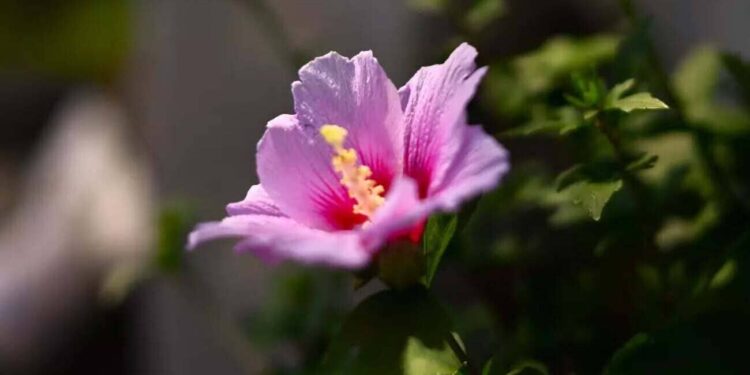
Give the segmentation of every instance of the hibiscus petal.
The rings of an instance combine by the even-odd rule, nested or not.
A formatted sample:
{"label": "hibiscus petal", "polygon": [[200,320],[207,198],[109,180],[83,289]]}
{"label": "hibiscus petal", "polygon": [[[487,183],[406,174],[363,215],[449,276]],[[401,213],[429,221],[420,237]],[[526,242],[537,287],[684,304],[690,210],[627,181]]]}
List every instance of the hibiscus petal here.
{"label": "hibiscus petal", "polygon": [[240,215],[256,214],[274,216],[285,216],[275,203],[266,192],[262,185],[258,184],[251,187],[248,191],[244,200],[228,204],[226,208],[227,213],[231,216]]}
{"label": "hibiscus petal", "polygon": [[347,231],[327,232],[302,225],[290,218],[260,215],[241,215],[228,217],[220,222],[202,223],[190,234],[188,248],[191,249],[203,242],[219,238],[238,237],[243,239],[235,248],[239,251],[250,251],[267,261],[293,260],[301,263],[313,265],[324,265],[354,269],[361,268],[369,262],[370,254],[361,244],[359,236],[355,232]]}
{"label": "hibiscus petal", "polygon": [[332,151],[329,145],[313,130],[299,126],[295,117],[291,115],[282,115],[269,122],[266,132],[258,145],[257,160],[257,170],[261,184],[271,199],[286,215],[307,226],[326,230],[349,229],[362,222],[363,218],[353,212],[353,202],[331,165]]}
{"label": "hibiscus petal", "polygon": [[461,124],[459,128],[460,132],[449,145],[445,146],[445,153],[436,169],[436,176],[430,190],[428,202],[441,210],[450,211],[455,210],[461,202],[495,187],[510,168],[508,153],[495,139],[485,133],[480,126],[469,126]]}
{"label": "hibiscus petal", "polygon": [[427,217],[432,209],[424,202],[420,201],[416,182],[408,177],[402,176],[394,181],[393,185],[386,198],[384,205],[377,210],[369,223],[362,228],[362,241],[366,248],[373,250],[377,250],[387,241],[403,235],[408,235],[410,231]]}
{"label": "hibiscus petal", "polygon": [[453,52],[444,64],[421,68],[400,91],[402,105],[404,109],[404,173],[418,182],[420,194],[423,198],[427,195],[437,163],[446,143],[450,142],[460,130],[457,126],[466,106],[474,94],[478,85],[487,69],[483,68],[477,70],[474,61],[478,52],[471,46],[464,43]]}
{"label": "hibiscus petal", "polygon": [[399,171],[403,144],[402,111],[397,90],[371,52],[367,51],[348,59],[333,52],[315,59],[300,69],[299,73],[300,79],[292,85],[297,117],[302,125],[316,129],[325,124],[334,124],[346,128],[349,133],[345,145],[356,150],[362,163],[370,167],[373,172],[373,178],[388,189],[393,176]]}

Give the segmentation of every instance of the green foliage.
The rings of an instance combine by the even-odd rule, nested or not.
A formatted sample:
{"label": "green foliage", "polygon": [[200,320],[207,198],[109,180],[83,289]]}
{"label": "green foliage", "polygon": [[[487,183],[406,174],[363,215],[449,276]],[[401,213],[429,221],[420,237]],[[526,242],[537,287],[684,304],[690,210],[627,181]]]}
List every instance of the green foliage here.
{"label": "green foliage", "polygon": [[503,16],[506,12],[506,5],[504,0],[476,0],[474,5],[470,7],[466,15],[465,20],[466,27],[471,30],[476,32],[481,30],[494,21]]}
{"label": "green foliage", "polygon": [[483,368],[481,375],[499,375],[503,374],[508,375],[548,375],[549,372],[544,364],[536,361],[523,361],[513,366],[509,371],[505,371],[495,364],[493,359],[490,359]]}
{"label": "green foliage", "polygon": [[614,99],[611,104],[604,109],[618,109],[624,112],[630,112],[634,110],[649,110],[668,109],[668,106],[658,99],[654,98],[650,93],[644,92],[630,95],[626,97]]}
{"label": "green foliage", "polygon": [[425,285],[430,286],[438,269],[441,260],[456,230],[458,218],[455,214],[442,214],[440,215],[435,215],[428,220],[423,237],[423,250],[426,260],[426,272],[424,276]]}
{"label": "green foliage", "polygon": [[[310,374],[313,368],[318,366],[324,347],[345,315],[346,306],[342,298],[348,290],[347,279],[340,273],[324,273],[316,269],[307,269],[296,267],[289,267],[280,272],[271,281],[269,291],[271,298],[261,309],[246,319],[245,324],[247,335],[252,341],[254,348],[264,355],[277,370],[274,374]],[[300,353],[295,361],[290,363],[286,353],[290,349]]]}
{"label": "green foliage", "polygon": [[739,56],[732,54],[722,54],[722,60],[724,65],[733,77],[736,82],[745,103],[745,108],[750,109],[750,63],[743,61]]}
{"label": "green foliage", "polygon": [[582,181],[572,184],[564,190],[574,204],[582,207],[594,220],[598,221],[605,206],[615,192],[622,188],[622,180],[617,180],[613,181],[601,182],[586,181]]}
{"label": "green foliage", "polygon": [[597,65],[614,57],[619,37],[608,35],[598,35],[592,37],[575,39],[570,37],[562,36],[551,39],[536,50],[515,58],[510,61],[497,64],[492,66],[488,75],[485,87],[485,96],[488,101],[487,106],[493,111],[506,116],[518,116],[534,102],[569,77],[571,73]]}
{"label": "green foliage", "polygon": [[378,293],[365,300],[349,315],[325,356],[322,373],[331,374],[366,374],[389,375],[455,374],[464,366],[451,347],[455,343],[449,319],[442,308],[424,288],[418,287],[407,290],[397,291],[391,290]]}
{"label": "green foliage", "polygon": [[744,321],[745,314],[737,312],[719,312],[677,324],[653,334],[638,334],[617,351],[603,373],[610,375],[654,373],[665,374],[682,374],[689,373],[712,374],[732,374],[745,367],[746,355],[740,343],[748,333],[748,324]]}
{"label": "green foliage", "polygon": [[128,52],[130,43],[130,11],[129,2],[117,0],[85,0],[28,2],[16,0],[0,2],[0,68],[16,71],[23,70],[58,77],[104,81],[111,80],[123,64]]}
{"label": "green foliage", "polygon": [[[682,103],[685,115],[691,126],[697,127],[719,135],[726,136],[746,135],[750,133],[750,117],[745,110],[724,104],[716,99],[717,91],[723,66],[721,55],[715,50],[709,47],[702,47],[692,52],[680,65],[674,75],[673,80],[676,95]],[[734,64],[735,70],[739,67]],[[742,82],[741,77],[738,83]]]}
{"label": "green foliage", "polygon": [[174,203],[163,208],[158,217],[157,248],[154,262],[159,270],[163,272],[171,273],[179,271],[182,265],[185,251],[185,240],[188,234],[195,222],[192,210],[186,204]]}
{"label": "green foliage", "polygon": [[[432,292],[456,307],[452,327],[431,296],[403,288],[416,280],[385,276],[389,284],[402,289],[374,295],[355,309],[345,323],[327,355],[325,373],[432,373],[481,374],[593,373],[624,374],[657,373],[743,373],[742,340],[747,336],[750,311],[750,261],[747,226],[750,215],[750,178],[745,170],[750,163],[750,67],[738,57],[704,47],[693,50],[672,74],[664,69],[650,36],[649,24],[629,0],[621,2],[631,26],[621,35],[603,33],[580,36],[550,36],[541,44],[536,36],[515,46],[526,52],[508,57],[507,50],[484,48],[503,36],[489,25],[504,23],[507,9],[498,1],[420,0],[421,5],[453,24],[459,38],[480,46],[480,63],[491,65],[476,105],[470,106],[468,116],[498,136],[513,155],[513,167],[497,190],[482,195],[474,209],[455,215],[437,215],[427,221],[419,258],[406,251],[382,259],[397,277],[424,272],[424,285],[451,285],[448,290],[433,287]],[[454,327],[466,341],[449,340]],[[378,270],[365,270],[362,275],[372,277]]]}

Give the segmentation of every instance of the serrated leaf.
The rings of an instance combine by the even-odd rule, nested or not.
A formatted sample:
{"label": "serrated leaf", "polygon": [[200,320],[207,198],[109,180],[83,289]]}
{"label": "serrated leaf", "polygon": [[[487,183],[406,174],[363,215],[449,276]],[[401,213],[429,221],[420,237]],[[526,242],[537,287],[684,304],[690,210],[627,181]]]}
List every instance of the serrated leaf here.
{"label": "serrated leaf", "polygon": [[654,97],[649,92],[642,92],[615,100],[607,109],[618,109],[627,113],[637,110],[660,110],[669,108],[664,102]]}
{"label": "serrated leaf", "polygon": [[573,184],[562,190],[569,198],[573,204],[581,207],[596,221],[600,220],[603,209],[614,193],[622,188],[622,180],[617,180],[600,182],[586,181],[581,181]]}
{"label": "serrated leaf", "polygon": [[397,375],[455,374],[464,366],[450,347],[450,341],[453,336],[448,316],[426,289],[421,287],[402,291],[387,290],[376,294],[363,301],[347,318],[337,336],[332,342],[324,359],[323,368],[325,374]]}
{"label": "serrated leaf", "polygon": [[456,230],[458,220],[456,214],[441,214],[432,216],[427,223],[423,239],[423,251],[425,255],[426,265],[426,270],[424,278],[425,285],[430,286],[436,273],[441,260]]}
{"label": "serrated leaf", "polygon": [[606,101],[607,107],[613,103],[622,97],[625,93],[633,88],[635,84],[635,79],[629,79],[614,86],[610,91],[607,96]]}

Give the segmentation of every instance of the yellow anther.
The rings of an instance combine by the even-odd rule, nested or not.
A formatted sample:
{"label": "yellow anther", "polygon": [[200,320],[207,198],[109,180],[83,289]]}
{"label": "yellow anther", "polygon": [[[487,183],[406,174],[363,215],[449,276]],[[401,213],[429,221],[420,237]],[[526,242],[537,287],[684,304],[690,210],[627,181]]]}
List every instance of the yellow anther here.
{"label": "yellow anther", "polygon": [[357,202],[352,210],[356,213],[371,217],[374,213],[376,209],[384,203],[383,195],[385,191],[384,187],[380,185],[374,180],[370,179],[372,175],[372,170],[367,166],[357,164],[357,155],[355,149],[347,149],[342,146],[348,133],[346,129],[336,125],[327,124],[320,127],[320,132],[326,142],[331,145],[334,150],[334,155],[332,159],[332,164],[335,171],[341,174],[342,177],[340,181],[347,189],[349,196]]}
{"label": "yellow anther", "polygon": [[334,147],[343,147],[343,143],[348,133],[347,130],[339,126],[327,124],[322,126],[320,130],[321,135],[322,135],[327,143]]}

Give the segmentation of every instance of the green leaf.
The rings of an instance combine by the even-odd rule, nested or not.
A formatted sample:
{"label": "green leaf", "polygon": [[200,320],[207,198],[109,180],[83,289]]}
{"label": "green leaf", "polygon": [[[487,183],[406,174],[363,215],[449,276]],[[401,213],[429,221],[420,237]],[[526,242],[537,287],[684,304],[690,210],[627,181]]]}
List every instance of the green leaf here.
{"label": "green leaf", "polygon": [[649,92],[641,92],[614,101],[608,109],[618,109],[627,113],[637,110],[660,110],[669,108],[665,103],[658,99],[653,97]]}
{"label": "green leaf", "polygon": [[456,214],[439,214],[431,217],[427,223],[423,239],[423,251],[425,255],[426,261],[425,285],[430,286],[436,273],[441,260],[456,230],[458,220]]}
{"label": "green leaf", "polygon": [[719,81],[719,75],[721,68],[721,61],[717,52],[712,47],[702,47],[694,50],[690,54],[678,67],[673,78],[673,85],[677,96],[680,98],[689,116],[691,111],[691,107],[697,106],[701,107],[710,104],[713,100],[714,94]]}
{"label": "green leaf", "polygon": [[739,345],[750,333],[750,326],[745,312],[733,310],[705,313],[692,320],[679,323],[665,329],[647,334],[640,333],[634,337],[615,353],[603,373],[607,375],[642,374],[723,374],[744,373],[736,370],[747,368],[747,355],[744,345]]}
{"label": "green leaf", "polygon": [[640,157],[632,161],[626,166],[626,170],[630,172],[635,172],[639,171],[653,168],[656,164],[659,158],[658,155],[654,155],[646,153],[643,153]]}
{"label": "green leaf", "polygon": [[506,14],[507,9],[504,0],[479,0],[468,12],[465,19],[466,25],[469,29],[476,32],[481,30],[494,21]]}
{"label": "green leaf", "polygon": [[505,132],[501,133],[500,137],[520,137],[536,135],[566,135],[582,127],[588,125],[581,116],[579,111],[572,107],[562,107],[551,111],[546,108],[536,108],[532,109],[532,118],[528,123],[511,129]]}
{"label": "green leaf", "polygon": [[607,368],[604,373],[608,375],[611,374],[619,373],[618,368],[623,367],[623,364],[627,362],[633,355],[653,344],[653,340],[646,333],[638,333],[627,342],[619,349],[615,353],[607,366]]}
{"label": "green leaf", "polygon": [[483,367],[481,375],[491,375],[493,370],[494,358],[491,358],[491,359],[487,361]]}
{"label": "green leaf", "polygon": [[750,63],[742,60],[738,55],[730,54],[722,54],[722,60],[726,68],[735,80],[743,97],[746,107],[750,110]]}
{"label": "green leaf", "polygon": [[635,84],[635,79],[629,79],[614,86],[607,95],[606,102],[608,105],[613,103],[619,99],[627,92],[633,88]]}
{"label": "green leaf", "polygon": [[576,72],[572,74],[572,83],[575,93],[579,96],[564,95],[565,99],[576,107],[583,109],[592,109],[599,108],[601,103],[606,99],[606,88],[602,79],[592,70],[585,70],[587,71]]}
{"label": "green leaf", "polygon": [[345,321],[340,332],[331,344],[324,358],[321,374],[395,375],[454,374],[462,368],[463,364],[451,348],[450,342],[454,340],[449,318],[443,309],[423,286],[403,291],[388,290],[376,294],[363,301],[349,316]]}
{"label": "green leaf", "polygon": [[507,373],[507,375],[548,375],[549,373],[545,365],[541,363],[534,361],[525,361],[515,366],[512,370]]}
{"label": "green leaf", "polygon": [[175,272],[179,270],[181,266],[185,252],[185,243],[188,234],[193,224],[192,216],[192,211],[189,206],[183,204],[173,203],[163,208],[159,214],[158,223],[158,231],[157,250],[155,256],[155,262],[158,269],[164,272]]}
{"label": "green leaf", "polygon": [[482,370],[482,375],[497,375],[501,374],[510,375],[548,375],[549,373],[545,365],[537,361],[530,361],[532,360],[523,361],[513,366],[511,370],[507,372],[497,366],[493,358],[486,363]]}
{"label": "green leaf", "polygon": [[555,89],[564,86],[573,72],[599,65],[603,62],[611,59],[615,54],[620,38],[612,35],[598,35],[593,37],[583,38],[557,37],[549,40],[537,49],[507,62],[493,64],[486,79],[484,99],[488,108],[506,115],[519,115],[528,110],[528,106],[534,100]]}
{"label": "green leaf", "polygon": [[577,182],[584,181],[610,181],[616,179],[618,175],[619,166],[617,162],[613,160],[601,160],[583,164],[578,164],[560,173],[556,180],[556,188],[558,192]]}
{"label": "green leaf", "polygon": [[19,1],[0,1],[0,68],[13,71],[20,70],[51,76],[57,78],[107,81],[116,76],[128,56],[131,39],[131,15],[133,11],[131,2],[114,0],[102,0],[98,1],[67,1],[63,2],[47,1],[43,3]]}
{"label": "green leaf", "polygon": [[598,182],[590,181],[586,180],[575,183],[562,190],[574,204],[581,207],[596,221],[600,219],[603,209],[614,193],[622,188],[622,180],[618,180]]}

